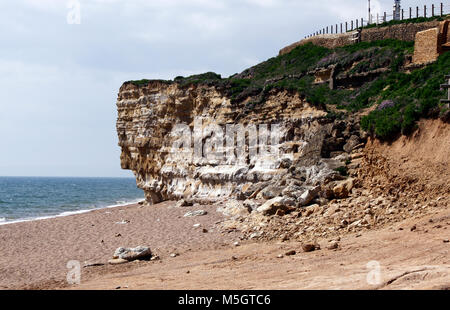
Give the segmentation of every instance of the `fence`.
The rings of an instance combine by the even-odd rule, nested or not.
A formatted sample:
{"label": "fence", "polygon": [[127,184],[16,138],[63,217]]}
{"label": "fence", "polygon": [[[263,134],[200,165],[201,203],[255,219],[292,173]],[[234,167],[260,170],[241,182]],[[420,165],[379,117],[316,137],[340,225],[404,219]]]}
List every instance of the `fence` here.
{"label": "fence", "polygon": [[[394,17],[396,12],[394,10],[391,15],[385,12],[381,15],[379,14],[371,15],[367,21],[363,18],[352,20],[351,21],[327,26],[309,35],[305,36],[305,39],[324,34],[337,34],[352,31],[371,25],[379,25],[396,19]],[[407,20],[422,17],[426,18],[431,17],[435,17],[447,15],[450,11],[450,5],[441,3],[438,5],[433,5],[430,7],[425,5],[422,7],[418,6],[414,8],[411,7],[407,10],[401,9],[397,20]]]}
{"label": "fence", "polygon": [[446,99],[440,99],[441,103],[447,104],[447,105],[450,109],[450,75],[446,75],[445,78],[449,82],[446,84],[441,84],[441,88],[446,89],[447,89],[448,93],[448,98]]}

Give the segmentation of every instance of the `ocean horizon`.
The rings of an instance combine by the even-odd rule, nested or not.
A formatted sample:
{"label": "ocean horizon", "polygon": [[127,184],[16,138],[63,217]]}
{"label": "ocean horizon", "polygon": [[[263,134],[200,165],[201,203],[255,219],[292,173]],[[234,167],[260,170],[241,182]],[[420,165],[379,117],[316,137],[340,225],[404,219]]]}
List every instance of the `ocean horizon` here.
{"label": "ocean horizon", "polygon": [[1,176],[0,181],[0,225],[65,216],[87,212],[103,208],[107,208],[136,203],[144,199],[144,192],[137,188],[135,179],[126,177],[43,177],[33,176],[29,177],[15,176]]}

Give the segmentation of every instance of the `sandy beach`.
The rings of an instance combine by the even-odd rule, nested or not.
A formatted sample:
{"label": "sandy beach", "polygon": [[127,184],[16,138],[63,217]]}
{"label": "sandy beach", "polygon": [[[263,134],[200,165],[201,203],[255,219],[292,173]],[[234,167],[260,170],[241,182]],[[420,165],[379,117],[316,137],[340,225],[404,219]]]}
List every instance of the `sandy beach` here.
{"label": "sandy beach", "polygon": [[[173,253],[181,254],[187,251],[217,248],[237,241],[235,234],[220,234],[215,228],[215,224],[223,219],[223,215],[216,212],[215,207],[203,206],[184,208],[174,208],[175,202],[166,202],[150,207],[135,205],[97,210],[86,213],[62,217],[4,225],[0,225],[0,289],[36,289],[66,286],[67,263],[72,260],[78,260],[82,266],[94,263],[108,263],[117,247],[149,246],[154,253],[163,259]],[[183,217],[186,212],[202,209],[208,212],[207,216],[193,217]],[[193,224],[201,224],[201,228],[195,228]],[[203,233],[203,228],[208,229],[207,233]]]}
{"label": "sandy beach", "polygon": [[[242,241],[237,248],[233,243],[239,240],[238,232],[222,231],[218,223],[224,219],[222,214],[216,212],[217,206],[200,206],[176,208],[174,202],[167,202],[148,207],[135,205],[99,210],[77,215],[0,226],[0,289],[237,289],[448,289],[450,284],[450,261],[448,235],[450,212],[447,208],[437,209],[425,216],[406,219],[389,227],[358,234],[342,235],[339,248],[331,250],[325,248],[311,253],[302,252],[301,240],[264,242]],[[121,265],[108,265],[107,262],[117,247],[134,247],[140,245],[149,246],[154,254],[160,256],[160,261],[136,261]],[[66,280],[69,260],[78,260],[82,267],[80,285],[69,285]],[[366,265],[372,261],[380,262],[381,282],[376,285],[368,284],[367,276],[370,271]],[[183,217],[187,211],[207,210],[208,215],[197,217]],[[296,250],[295,256],[285,254]],[[84,267],[91,264],[102,264],[98,266]],[[195,228],[193,224],[201,224],[201,228]],[[178,253],[178,257],[171,257],[171,253]],[[318,240],[322,244],[326,244],[326,240]],[[418,229],[410,230],[413,225]]]}

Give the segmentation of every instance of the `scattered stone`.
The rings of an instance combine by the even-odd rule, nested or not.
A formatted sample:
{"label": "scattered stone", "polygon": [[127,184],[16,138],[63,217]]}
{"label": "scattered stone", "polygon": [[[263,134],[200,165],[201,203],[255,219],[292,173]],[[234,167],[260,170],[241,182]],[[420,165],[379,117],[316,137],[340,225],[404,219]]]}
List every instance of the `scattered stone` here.
{"label": "scattered stone", "polygon": [[232,256],[231,259],[233,260],[237,260],[239,259],[235,256]]}
{"label": "scattered stone", "polygon": [[108,260],[108,263],[112,265],[116,265],[128,263],[129,261],[124,259],[118,258],[114,259],[112,259]]}
{"label": "scattered stone", "polygon": [[303,244],[302,247],[303,251],[306,252],[312,252],[316,250],[316,245],[314,244]]}
{"label": "scattered stone", "polygon": [[86,264],[82,267],[84,268],[97,267],[106,265],[103,263],[92,263],[90,264]]}
{"label": "scattered stone", "polygon": [[443,242],[445,243],[449,243],[450,241],[449,239],[444,239]]}
{"label": "scattered stone", "polygon": [[339,246],[338,242],[334,241],[332,242],[328,245],[327,249],[331,250],[338,249],[339,247]]}
{"label": "scattered stone", "polygon": [[219,212],[225,215],[226,216],[245,216],[249,215],[252,211],[254,209],[251,207],[255,205],[250,205],[249,200],[246,200],[247,203],[242,203],[238,201],[234,200],[228,200],[224,205],[220,206],[217,208],[217,212]]}
{"label": "scattered stone", "polygon": [[279,254],[277,257],[277,258],[281,258],[279,259],[284,258],[284,255],[283,254]]}
{"label": "scattered stone", "polygon": [[155,261],[160,260],[160,257],[157,255],[153,255],[150,260],[151,261]]}
{"label": "scattered stone", "polygon": [[121,225],[128,224],[131,222],[129,220],[122,220],[121,222],[117,222],[115,223]]}
{"label": "scattered stone", "polygon": [[287,256],[293,256],[297,254],[295,250],[291,250],[287,252],[284,254]]}
{"label": "scattered stone", "polygon": [[203,216],[207,215],[207,212],[203,210],[198,210],[196,211],[192,211],[188,212],[183,216],[186,217],[192,217]]}
{"label": "scattered stone", "polygon": [[333,189],[333,192],[336,198],[343,199],[349,197],[350,193],[353,188],[354,184],[354,180],[353,178],[349,178],[349,179],[339,182]]}
{"label": "scattered stone", "polygon": [[235,242],[233,245],[236,247],[240,246],[240,243],[239,242]]}
{"label": "scattered stone", "polygon": [[204,228],[202,230],[203,233],[208,233],[208,230]]}
{"label": "scattered stone", "polygon": [[201,224],[194,224],[193,227],[196,228],[200,228],[201,226]]}
{"label": "scattered stone", "polygon": [[185,207],[189,207],[193,206],[193,203],[189,201],[187,201],[183,199],[181,200],[176,203],[176,207],[179,208]]}
{"label": "scattered stone", "polygon": [[129,261],[131,261],[139,259],[150,259],[152,255],[151,250],[149,247],[139,246],[140,247],[132,248],[125,248],[121,247],[117,249],[116,250],[113,256],[113,259],[121,259]]}
{"label": "scattered stone", "polygon": [[410,231],[414,231],[417,230],[417,226],[415,225],[411,227]]}
{"label": "scattered stone", "polygon": [[177,253],[173,253],[169,255],[171,256],[170,257],[174,258],[180,255]]}
{"label": "scattered stone", "polygon": [[299,207],[308,205],[314,198],[316,198],[320,191],[320,186],[319,186],[314,187],[314,188],[306,190],[300,197],[297,204]]}
{"label": "scattered stone", "polygon": [[119,237],[123,236],[119,233],[120,234],[116,234],[115,237]]}

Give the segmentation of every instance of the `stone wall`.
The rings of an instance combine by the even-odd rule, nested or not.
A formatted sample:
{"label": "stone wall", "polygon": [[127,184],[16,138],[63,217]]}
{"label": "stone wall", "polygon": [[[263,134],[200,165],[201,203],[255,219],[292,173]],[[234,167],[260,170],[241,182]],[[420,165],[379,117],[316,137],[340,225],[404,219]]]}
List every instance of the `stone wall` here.
{"label": "stone wall", "polygon": [[[362,29],[361,38],[362,42],[369,42],[386,39],[395,39],[405,41],[414,41],[417,33],[428,29],[438,27],[440,23],[439,21],[429,21],[431,22],[417,23],[411,23],[401,24],[384,27],[379,27],[366,29]],[[280,50],[279,55],[287,54],[288,53],[298,46],[306,44],[310,42],[316,45],[328,48],[334,48],[349,45],[352,41],[350,40],[352,36],[350,32],[342,34],[326,35],[320,35],[299,41]]]}
{"label": "stone wall", "polygon": [[423,31],[416,33],[415,45],[415,49],[413,59],[413,63],[418,64],[426,63],[435,61],[439,55],[439,32],[438,28],[434,28]]}

